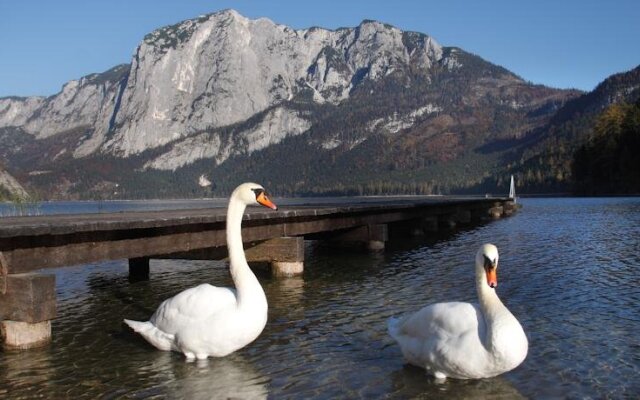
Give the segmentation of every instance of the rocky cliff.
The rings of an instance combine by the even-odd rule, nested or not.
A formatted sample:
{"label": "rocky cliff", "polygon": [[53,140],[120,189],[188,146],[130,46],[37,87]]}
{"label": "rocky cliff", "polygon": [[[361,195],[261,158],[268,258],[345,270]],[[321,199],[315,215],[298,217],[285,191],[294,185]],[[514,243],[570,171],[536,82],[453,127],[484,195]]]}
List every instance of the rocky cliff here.
{"label": "rocky cliff", "polygon": [[[1,149],[0,155],[31,184],[65,197],[85,189],[108,197],[115,185],[132,189],[150,185],[139,196],[149,195],[170,176],[152,171],[171,171],[183,176],[177,195],[189,195],[187,187],[198,187],[196,178],[203,174],[223,180],[223,173],[247,169],[256,156],[263,158],[284,189],[337,184],[347,167],[365,183],[372,171],[394,169],[385,179],[406,179],[400,172],[424,171],[427,166],[476,156],[476,149],[492,140],[523,137],[534,128],[543,125],[564,102],[579,93],[529,84],[512,73],[458,48],[443,47],[426,34],[405,31],[381,22],[363,21],[358,27],[333,30],[318,28],[295,30],[264,18],[251,20],[230,9],[156,30],[143,38],[130,63],[67,83],[59,94],[50,97],[0,98],[0,135],[20,148]],[[100,160],[114,160],[109,167],[130,170],[127,183],[120,176],[93,170]],[[277,160],[290,155],[292,150],[303,160],[293,166],[302,176],[295,176]],[[464,186],[463,181],[472,181],[494,168],[495,158],[488,160],[485,171],[474,171],[451,186]],[[304,159],[325,165],[325,177],[311,177],[315,168]],[[47,155],[29,165],[23,160],[36,151]]]}

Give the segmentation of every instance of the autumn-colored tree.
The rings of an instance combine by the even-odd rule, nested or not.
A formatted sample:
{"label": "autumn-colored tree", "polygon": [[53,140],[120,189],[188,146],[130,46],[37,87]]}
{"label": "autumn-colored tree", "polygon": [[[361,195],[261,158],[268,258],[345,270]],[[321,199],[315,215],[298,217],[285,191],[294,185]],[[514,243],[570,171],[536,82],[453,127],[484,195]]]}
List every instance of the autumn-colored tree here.
{"label": "autumn-colored tree", "polygon": [[575,191],[580,194],[592,195],[597,194],[617,194],[640,193],[640,159],[638,155],[640,151],[640,99],[634,104],[614,104],[605,109],[596,120],[592,137],[574,153],[572,169],[575,185]]}

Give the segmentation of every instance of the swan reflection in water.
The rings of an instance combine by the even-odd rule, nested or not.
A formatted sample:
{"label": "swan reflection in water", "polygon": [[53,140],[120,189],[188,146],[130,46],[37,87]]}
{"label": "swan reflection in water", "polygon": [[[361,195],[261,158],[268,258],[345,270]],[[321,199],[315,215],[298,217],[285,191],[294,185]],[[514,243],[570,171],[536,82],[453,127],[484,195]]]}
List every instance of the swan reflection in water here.
{"label": "swan reflection in water", "polygon": [[433,377],[426,377],[424,369],[407,364],[400,369],[395,371],[391,374],[392,390],[387,395],[392,398],[430,399],[439,398],[462,400],[514,400],[527,399],[503,376],[485,379],[471,380],[449,379],[445,381],[438,380]]}
{"label": "swan reflection in water", "polygon": [[178,358],[175,354],[159,352],[154,354],[153,362],[145,368],[155,372],[152,381],[157,382],[154,386],[144,388],[127,394],[128,397],[136,398],[145,397],[154,397],[176,399],[189,399],[194,400],[239,398],[237,399],[267,399],[270,379],[256,370],[254,366],[241,355],[234,354],[221,358],[213,358],[188,362],[177,362]]}

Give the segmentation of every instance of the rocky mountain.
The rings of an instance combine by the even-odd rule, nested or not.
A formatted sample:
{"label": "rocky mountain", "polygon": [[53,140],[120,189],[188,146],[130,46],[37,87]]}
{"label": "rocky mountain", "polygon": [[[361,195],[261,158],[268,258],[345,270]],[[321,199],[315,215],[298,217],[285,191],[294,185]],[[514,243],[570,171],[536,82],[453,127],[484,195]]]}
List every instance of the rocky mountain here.
{"label": "rocky mountain", "polygon": [[[443,47],[427,34],[405,31],[381,22],[365,21],[355,28],[295,30],[263,18],[251,21],[230,9],[155,30],[142,40],[130,63],[67,83],[60,93],[50,97],[0,98],[0,156],[11,173],[44,198],[180,197],[221,194],[245,179],[261,180],[279,194],[406,192],[445,192],[473,187],[504,170],[504,154],[513,148],[493,145],[527,139],[535,130],[547,125],[557,110],[582,93],[574,90],[559,90],[529,83],[505,69],[456,47]],[[203,177],[214,183],[210,186],[199,186]]]}

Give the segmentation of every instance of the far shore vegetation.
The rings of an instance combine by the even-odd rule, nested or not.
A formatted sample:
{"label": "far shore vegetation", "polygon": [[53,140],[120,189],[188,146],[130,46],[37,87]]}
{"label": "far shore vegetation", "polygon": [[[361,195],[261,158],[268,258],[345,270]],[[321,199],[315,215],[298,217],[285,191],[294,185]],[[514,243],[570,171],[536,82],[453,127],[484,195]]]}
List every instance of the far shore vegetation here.
{"label": "far shore vegetation", "polygon": [[614,104],[605,109],[598,117],[593,128],[593,133],[586,143],[580,146],[574,153],[572,168],[575,194],[584,195],[619,194],[640,194],[640,99],[634,104]]}

